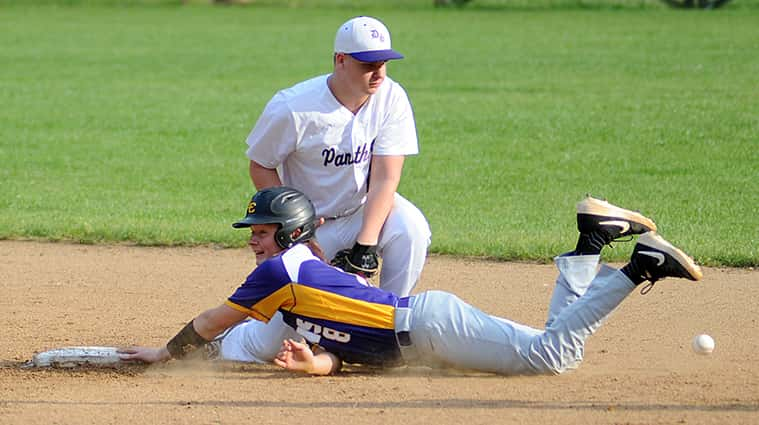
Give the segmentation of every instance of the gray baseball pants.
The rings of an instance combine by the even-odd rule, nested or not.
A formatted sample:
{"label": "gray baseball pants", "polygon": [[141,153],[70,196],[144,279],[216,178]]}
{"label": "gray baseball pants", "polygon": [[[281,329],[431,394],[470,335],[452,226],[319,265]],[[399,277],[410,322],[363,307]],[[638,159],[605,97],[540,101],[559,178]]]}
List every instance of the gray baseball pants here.
{"label": "gray baseball pants", "polygon": [[598,270],[599,256],[561,256],[554,259],[560,272],[550,304],[546,328],[540,330],[506,319],[489,315],[466,303],[454,295],[440,291],[430,291],[409,298],[408,307],[396,309],[396,332],[408,332],[405,341],[399,339],[402,355],[408,364],[476,370],[511,375],[558,374],[577,367],[582,360],[585,340],[597,330],[611,313],[636,287],[622,272],[604,265]]}

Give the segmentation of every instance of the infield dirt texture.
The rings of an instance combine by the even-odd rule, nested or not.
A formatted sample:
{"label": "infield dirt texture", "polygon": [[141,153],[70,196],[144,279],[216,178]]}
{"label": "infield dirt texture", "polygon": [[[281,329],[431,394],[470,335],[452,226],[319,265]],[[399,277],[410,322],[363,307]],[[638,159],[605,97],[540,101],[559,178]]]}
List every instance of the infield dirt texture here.
{"label": "infield dirt texture", "polygon": [[[323,423],[380,424],[590,424],[759,424],[759,374],[756,303],[759,298],[759,272],[747,269],[707,269],[701,283],[670,279],[660,282],[649,295],[632,294],[587,344],[584,364],[577,370],[558,377],[503,377],[478,373],[434,371],[420,368],[383,371],[352,369],[334,377],[308,377],[265,366],[174,362],[150,367],[130,367],[119,370],[22,370],[19,365],[36,351],[68,345],[162,344],[198,313],[223,301],[252,268],[252,258],[245,249],[177,248],[151,248],[0,241],[0,279],[2,286],[0,325],[0,424],[120,423],[157,424]],[[431,288],[448,290],[488,312],[542,327],[556,272],[551,265],[488,262],[433,256],[429,259],[417,291]],[[716,340],[716,351],[710,356],[695,355],[689,347],[692,336],[709,332]]]}

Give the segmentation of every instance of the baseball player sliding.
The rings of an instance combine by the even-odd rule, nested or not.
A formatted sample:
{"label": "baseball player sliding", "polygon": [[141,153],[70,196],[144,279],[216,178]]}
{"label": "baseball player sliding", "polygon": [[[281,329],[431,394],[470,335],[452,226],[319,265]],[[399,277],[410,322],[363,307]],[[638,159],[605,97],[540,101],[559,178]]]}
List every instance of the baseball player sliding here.
{"label": "baseball player sliding", "polygon": [[[285,323],[295,331],[303,341],[285,339],[274,361],[286,369],[316,374],[331,374],[341,369],[343,362],[387,366],[407,364],[469,369],[506,374],[558,374],[578,366],[582,360],[584,343],[614,309],[639,285],[647,281],[650,285],[668,276],[698,281],[703,273],[690,257],[655,233],[656,225],[643,215],[589,197],[578,204],[577,218],[580,234],[575,250],[555,258],[559,274],[551,301],[545,329],[536,329],[482,312],[451,294],[440,291],[428,291],[414,296],[400,297],[388,291],[373,287],[363,278],[326,264],[313,237],[320,222],[313,206],[304,194],[286,186],[259,191],[253,198],[244,217],[234,226],[251,228],[250,246],[256,254],[257,266],[245,281],[225,303],[201,314],[188,324],[163,348],[135,347],[121,351],[123,358],[152,362],[184,357],[188,353],[205,346],[223,330],[247,317],[266,322],[276,314],[281,314]],[[604,265],[597,274],[601,248],[619,237],[641,234],[629,262],[619,270]],[[221,344],[240,343],[228,337]]]}

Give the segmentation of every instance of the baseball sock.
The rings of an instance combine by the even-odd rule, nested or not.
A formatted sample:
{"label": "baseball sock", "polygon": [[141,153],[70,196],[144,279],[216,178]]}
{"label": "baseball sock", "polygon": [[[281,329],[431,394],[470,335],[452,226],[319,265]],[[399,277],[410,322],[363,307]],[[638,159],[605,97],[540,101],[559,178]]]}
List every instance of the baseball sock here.
{"label": "baseball sock", "polygon": [[629,263],[622,267],[620,271],[628,277],[636,286],[647,280],[645,273],[644,266],[638,261],[634,258],[632,258]]}
{"label": "baseball sock", "polygon": [[589,233],[580,233],[575,250],[576,255],[599,255],[602,249],[608,242],[604,236],[599,232],[593,232]]}

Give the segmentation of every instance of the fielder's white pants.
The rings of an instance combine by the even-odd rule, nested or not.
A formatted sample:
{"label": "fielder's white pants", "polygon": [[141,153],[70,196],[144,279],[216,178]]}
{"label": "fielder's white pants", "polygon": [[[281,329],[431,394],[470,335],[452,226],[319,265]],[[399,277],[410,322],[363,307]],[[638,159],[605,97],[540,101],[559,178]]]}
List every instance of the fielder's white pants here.
{"label": "fielder's white pants", "polygon": [[412,345],[401,348],[404,359],[410,364],[478,370],[513,375],[536,374],[558,374],[577,367],[582,360],[585,340],[598,329],[615,308],[632,292],[635,286],[622,272],[604,265],[597,274],[598,256],[556,257],[556,263],[560,271],[549,310],[547,326],[543,331],[505,319],[489,315],[464,302],[454,295],[439,291],[430,291],[414,296],[409,305],[408,317],[405,323],[396,322],[396,331],[408,331]]}

